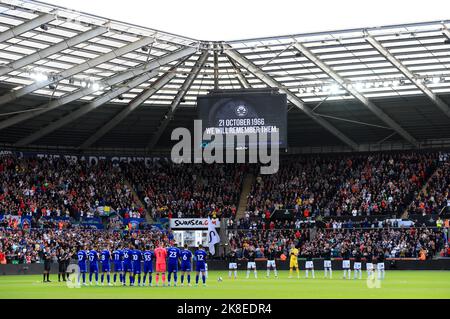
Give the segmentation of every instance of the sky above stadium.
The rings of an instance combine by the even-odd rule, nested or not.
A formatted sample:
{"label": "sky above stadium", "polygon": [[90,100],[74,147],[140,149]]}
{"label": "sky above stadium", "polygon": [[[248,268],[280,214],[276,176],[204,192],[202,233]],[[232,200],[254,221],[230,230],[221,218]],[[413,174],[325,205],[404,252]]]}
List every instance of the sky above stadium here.
{"label": "sky above stadium", "polygon": [[450,19],[450,0],[429,0],[425,1],[409,0],[341,0],[312,0],[308,1],[294,0],[165,0],[161,1],[139,0],[42,0],[45,2],[104,17],[190,37],[202,40],[231,40],[309,32],[313,32],[365,27],[373,27],[394,24]]}

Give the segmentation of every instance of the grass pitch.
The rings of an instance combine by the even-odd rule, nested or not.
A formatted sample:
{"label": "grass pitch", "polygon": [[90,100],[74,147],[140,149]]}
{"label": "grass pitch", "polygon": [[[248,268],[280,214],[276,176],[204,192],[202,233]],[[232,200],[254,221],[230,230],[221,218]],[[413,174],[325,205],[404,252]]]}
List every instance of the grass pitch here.
{"label": "grass pitch", "polygon": [[[301,271],[301,279],[288,279],[288,271],[279,271],[279,278],[274,278],[272,273],[270,278],[265,278],[266,272],[260,269],[256,280],[251,273],[250,279],[246,279],[244,270],[239,272],[237,280],[228,279],[228,271],[210,271],[206,287],[186,287],[154,287],[90,286],[78,288],[70,288],[64,283],[57,282],[57,276],[52,274],[50,278],[53,282],[42,284],[42,276],[36,275],[14,276],[0,276],[0,299],[28,299],[33,298],[56,299],[120,299],[124,298],[139,299],[149,299],[153,298],[164,299],[241,299],[283,298],[294,299],[317,298],[355,298],[359,299],[424,298],[450,299],[450,271],[387,271],[385,279],[379,283],[367,280],[364,272],[362,280],[342,280],[343,271],[333,271],[333,279],[324,279],[322,271],[316,271],[316,279],[304,279],[305,273]],[[224,279],[221,283],[217,280],[219,275]],[[193,283],[196,275],[192,275]]]}

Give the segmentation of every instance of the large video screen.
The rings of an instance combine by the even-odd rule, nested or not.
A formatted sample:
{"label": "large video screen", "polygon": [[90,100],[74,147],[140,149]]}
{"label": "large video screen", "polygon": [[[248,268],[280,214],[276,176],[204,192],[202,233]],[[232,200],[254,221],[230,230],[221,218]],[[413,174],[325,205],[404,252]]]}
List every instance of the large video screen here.
{"label": "large video screen", "polygon": [[[240,92],[213,93],[203,96],[197,97],[198,118],[202,120],[203,130],[210,134],[217,135],[222,134],[224,143],[226,147],[236,147],[236,144],[231,140],[225,137],[230,134],[244,134],[265,132],[268,136],[268,143],[274,143],[270,137],[270,133],[277,131],[279,134],[279,148],[287,148],[287,98],[285,94],[276,93],[272,91],[264,92]],[[251,145],[247,142],[246,146]]]}

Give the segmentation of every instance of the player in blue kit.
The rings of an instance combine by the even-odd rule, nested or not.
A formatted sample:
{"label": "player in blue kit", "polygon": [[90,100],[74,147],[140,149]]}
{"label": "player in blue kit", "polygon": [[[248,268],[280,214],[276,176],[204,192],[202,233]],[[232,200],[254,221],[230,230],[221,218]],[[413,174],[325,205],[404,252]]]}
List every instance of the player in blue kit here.
{"label": "player in blue kit", "polygon": [[111,254],[108,246],[108,248],[101,251],[100,258],[102,267],[101,284],[104,285],[104,280],[105,274],[106,272],[107,282],[110,287],[112,285],[110,281],[110,274],[111,268],[110,266]]}
{"label": "player in blue kit", "polygon": [[113,282],[114,280],[114,285],[116,284],[117,274],[119,274],[119,279],[122,284],[123,280],[123,251],[119,249],[119,247],[112,252],[112,257],[114,265],[114,277]]}
{"label": "player in blue kit", "polygon": [[131,284],[132,271],[131,253],[132,254],[131,246],[130,244],[130,248],[127,248],[123,250],[123,268],[122,285],[126,286],[126,278],[127,272],[130,273],[130,282]]}
{"label": "player in blue kit", "polygon": [[141,269],[142,253],[141,251],[137,249],[133,249],[131,254],[132,258],[132,264],[133,274],[130,278],[130,286],[134,286],[135,282],[135,278],[137,274],[138,280],[138,286],[141,286]]}
{"label": "player in blue kit", "polygon": [[200,271],[202,274],[202,281],[204,286],[206,286],[206,262],[207,254],[205,250],[203,249],[202,245],[199,245],[198,249],[194,254],[196,262],[196,286],[198,286],[199,277]]}
{"label": "player in blue kit", "polygon": [[172,247],[167,248],[167,252],[168,258],[167,256],[168,266],[168,286],[172,285],[171,284],[171,280],[172,272],[174,275],[174,286],[178,285],[177,284],[177,279],[178,263],[180,255],[180,251],[175,242]]}
{"label": "player in blue kit", "polygon": [[86,280],[87,264],[87,260],[88,258],[86,250],[82,250],[77,253],[78,260],[78,264],[80,271],[80,275],[79,274],[78,280],[79,285],[80,283],[80,276],[81,274],[83,281],[83,285],[86,285]]}
{"label": "player in blue kit", "polygon": [[147,245],[145,251],[143,252],[144,268],[143,284],[145,287],[147,274],[149,275],[149,286],[152,286],[152,280],[153,264],[152,262],[154,258],[154,253],[149,249],[151,249],[150,245]]}
{"label": "player in blue kit", "polygon": [[96,285],[98,285],[98,262],[99,258],[98,253],[94,248],[94,250],[90,250],[88,254],[89,264],[89,271],[90,269],[89,277],[90,285],[92,285],[92,276],[95,272],[95,275]]}
{"label": "player in blue kit", "polygon": [[182,249],[180,253],[181,261],[181,272],[182,270],[181,279],[181,286],[185,285],[184,284],[184,279],[186,272],[187,274],[187,278],[188,286],[191,286],[190,281],[191,277],[192,263],[192,254],[190,250],[188,249],[188,245],[186,244],[185,243],[183,251]]}

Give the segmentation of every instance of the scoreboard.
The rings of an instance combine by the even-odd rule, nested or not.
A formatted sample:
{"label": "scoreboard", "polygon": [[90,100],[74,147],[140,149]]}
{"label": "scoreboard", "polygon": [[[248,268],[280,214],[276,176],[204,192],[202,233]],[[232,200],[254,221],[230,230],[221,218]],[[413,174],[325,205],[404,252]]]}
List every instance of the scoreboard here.
{"label": "scoreboard", "polygon": [[241,135],[245,135],[253,133],[267,133],[268,139],[268,143],[272,143],[269,135],[274,132],[279,132],[279,148],[287,148],[287,98],[285,94],[280,94],[273,90],[230,90],[228,91],[215,91],[207,95],[198,97],[197,101],[198,117],[202,120],[203,130],[212,135],[222,135],[227,147],[236,147],[235,142],[226,140],[226,136],[230,134]]}

